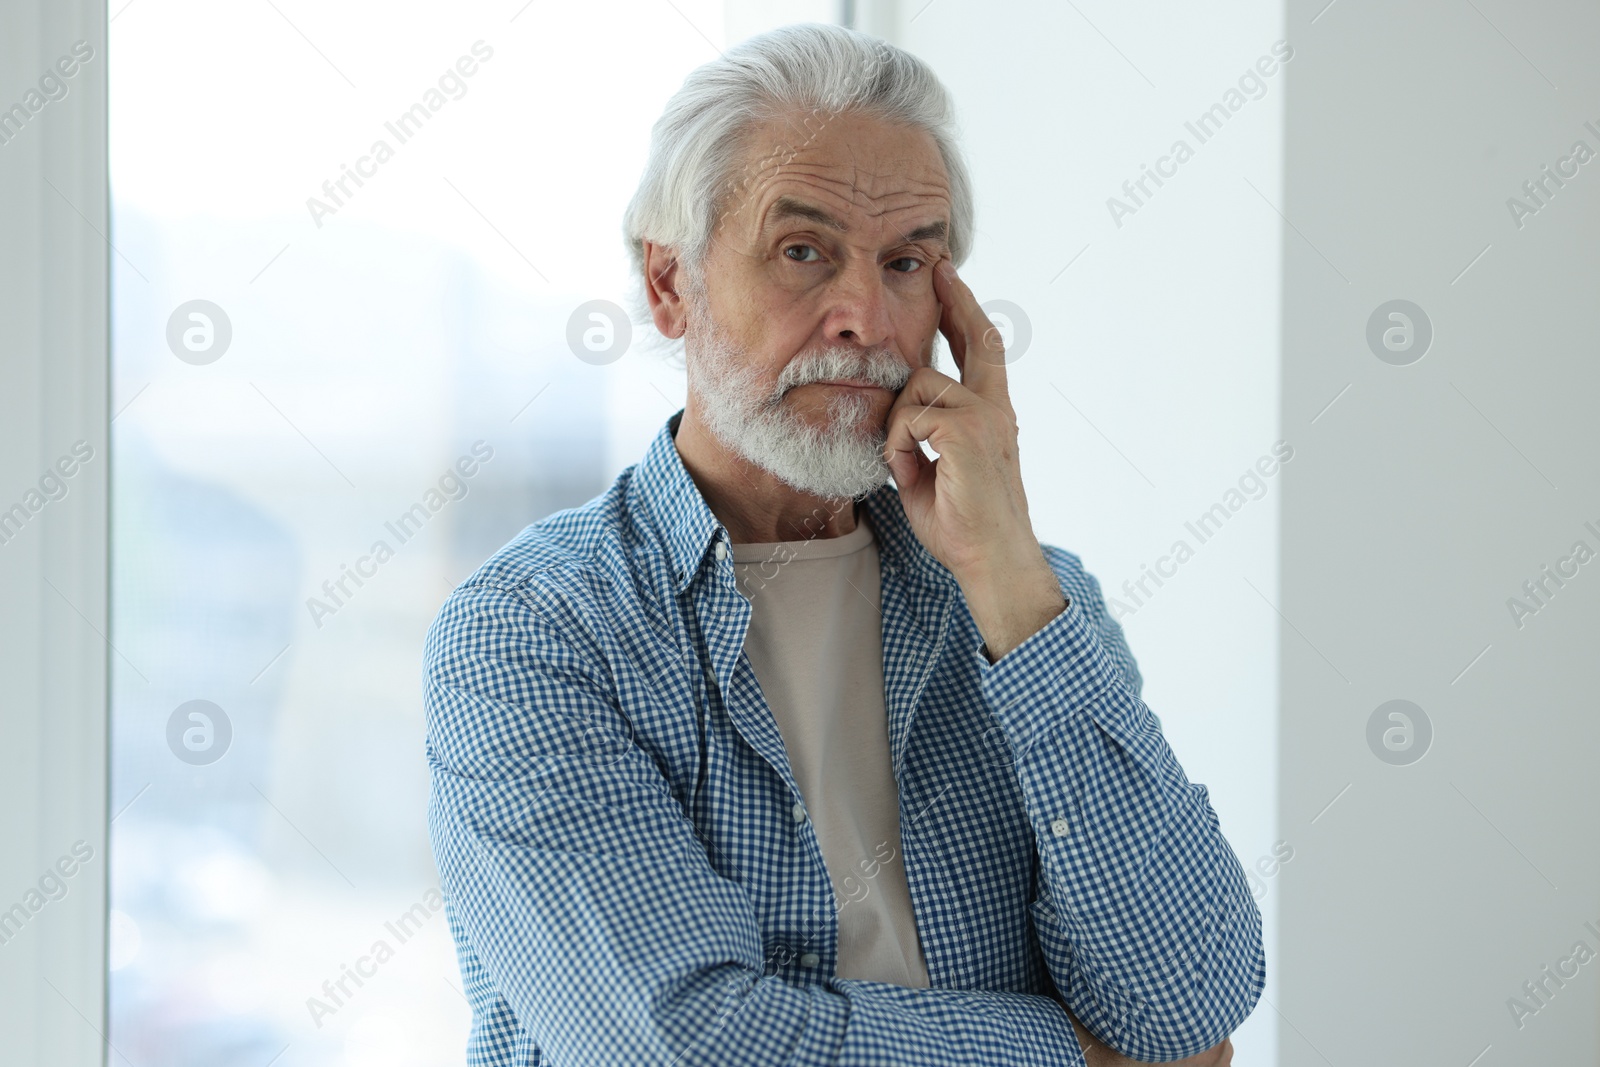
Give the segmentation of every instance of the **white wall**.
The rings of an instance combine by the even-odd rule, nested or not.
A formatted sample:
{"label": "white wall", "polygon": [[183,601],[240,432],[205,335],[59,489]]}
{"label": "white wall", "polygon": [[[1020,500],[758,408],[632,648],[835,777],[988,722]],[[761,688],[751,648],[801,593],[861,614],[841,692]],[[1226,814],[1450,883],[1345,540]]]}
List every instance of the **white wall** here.
{"label": "white wall", "polygon": [[[1600,9],[1573,2],[1388,3],[1313,0],[1289,5],[1288,22],[1299,52],[1289,76],[1285,212],[1297,230],[1285,234],[1284,432],[1302,445],[1283,487],[1283,709],[1280,832],[1296,843],[1297,857],[1282,875],[1282,1064],[1592,1064],[1600,1061],[1596,970],[1589,962],[1519,1028],[1506,1004],[1547,965],[1556,966],[1579,941],[1600,952],[1600,871],[1600,810],[1593,787],[1600,732],[1593,695],[1599,690],[1600,564],[1589,563],[1519,628],[1506,602],[1581,541],[1599,552],[1600,480],[1592,406],[1600,378],[1593,318],[1600,273],[1600,163],[1590,162],[1519,228],[1506,201],[1580,140],[1600,152],[1599,85]],[[1420,360],[1400,367],[1377,359],[1364,338],[1369,315],[1392,298],[1414,301],[1433,323],[1434,341]],[[1425,756],[1405,766],[1380,761],[1365,739],[1369,717],[1392,698],[1415,702],[1433,725]]]}

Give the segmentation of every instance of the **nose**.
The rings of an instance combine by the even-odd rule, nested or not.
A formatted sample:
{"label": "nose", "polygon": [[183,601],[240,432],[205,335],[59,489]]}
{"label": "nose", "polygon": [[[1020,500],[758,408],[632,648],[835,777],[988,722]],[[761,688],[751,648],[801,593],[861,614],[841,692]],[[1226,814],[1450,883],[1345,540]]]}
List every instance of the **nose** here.
{"label": "nose", "polygon": [[892,340],[893,325],[888,306],[888,295],[880,267],[875,263],[857,261],[839,273],[834,280],[829,295],[829,308],[826,329],[830,339],[849,341],[870,350],[876,349]]}

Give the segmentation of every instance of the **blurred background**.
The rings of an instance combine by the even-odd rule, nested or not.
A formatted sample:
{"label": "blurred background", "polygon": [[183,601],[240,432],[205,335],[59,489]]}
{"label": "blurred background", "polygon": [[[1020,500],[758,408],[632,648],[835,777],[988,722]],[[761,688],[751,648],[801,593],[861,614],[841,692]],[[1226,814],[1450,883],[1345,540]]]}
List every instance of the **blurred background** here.
{"label": "blurred background", "polygon": [[[109,377],[99,401],[28,430],[34,399],[77,389],[72,375],[42,370],[0,404],[8,508],[79,438],[94,450],[74,487],[0,545],[17,723],[57,701],[85,711],[74,735],[45,713],[12,745],[3,909],[79,835],[95,845],[69,895],[0,947],[0,992],[80,1031],[80,1047],[134,1067],[402,1066],[459,1062],[470,1023],[427,841],[419,661],[423,634],[448,591],[526,524],[602,492],[684,402],[684,376],[625,315],[629,280],[620,224],[662,106],[690,70],[752,34],[794,21],[840,22],[882,36],[929,61],[954,96],[976,185],[978,241],[962,273],[1007,337],[1030,504],[1040,539],[1078,553],[1112,599],[1165,732],[1191,780],[1204,783],[1267,921],[1268,990],[1234,1043],[1238,1065],[1600,1063],[1600,986],[1578,945],[1600,954],[1595,699],[1600,580],[1582,578],[1600,545],[1594,309],[1600,149],[1600,9],[1572,2],[978,3],[973,0],[648,0],[419,4],[114,0],[86,30],[23,19],[39,43],[3,52],[2,108],[81,37],[91,50],[69,92],[0,143],[0,182],[41,160],[38,198],[1,225],[32,242],[24,218],[56,218],[109,273]],[[36,613],[105,665],[110,750],[96,748],[96,673],[75,691],[25,654]],[[99,86],[106,102],[108,203],[73,190],[67,118]],[[42,312],[35,335],[8,337],[8,372],[43,352],[94,349]],[[45,767],[61,752],[97,753],[68,777],[103,784],[66,820]],[[67,534],[103,523],[108,577],[70,565]],[[380,939],[395,951],[350,997],[325,990]],[[63,977],[52,960],[103,949],[105,1016],[94,976]],[[0,309],[48,303],[61,284],[0,285]],[[568,339],[598,321],[609,335],[596,351]]]}

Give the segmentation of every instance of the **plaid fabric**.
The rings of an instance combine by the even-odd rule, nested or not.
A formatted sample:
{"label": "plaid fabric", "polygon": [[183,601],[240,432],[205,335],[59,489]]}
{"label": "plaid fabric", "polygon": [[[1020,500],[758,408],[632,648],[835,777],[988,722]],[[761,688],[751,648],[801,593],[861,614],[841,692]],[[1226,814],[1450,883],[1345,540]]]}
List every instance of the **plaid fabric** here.
{"label": "plaid fabric", "polygon": [[450,595],[428,635],[425,653],[430,836],[474,1019],[466,1058],[471,1065],[960,1065],[1056,1067],[1084,1062],[1059,997],[1104,1042],[1141,1061],[1180,1059],[1222,1041],[1251,1011],[1266,979],[1259,913],[1202,785],[1190,784],[1139,694],[1143,680],[1094,579],[1071,552],[1044,548],[1070,606],[992,666],[956,581],[916,540],[891,485],[863,499],[880,541],[886,722],[900,798],[902,855],[862,861],[904,863],[932,989],[833,977],[840,907],[775,723],[741,648],[752,609],[736,588],[733,559],[712,550],[729,539],[680,461],[672,438],[681,411],[602,496],[531,525]]}

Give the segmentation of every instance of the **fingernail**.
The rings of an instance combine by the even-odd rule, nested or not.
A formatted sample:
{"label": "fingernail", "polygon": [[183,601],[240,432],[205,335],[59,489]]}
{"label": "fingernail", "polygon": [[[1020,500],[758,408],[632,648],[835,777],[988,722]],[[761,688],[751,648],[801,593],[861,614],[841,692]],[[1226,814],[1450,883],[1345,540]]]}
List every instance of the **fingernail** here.
{"label": "fingernail", "polygon": [[955,268],[953,262],[947,259],[940,259],[938,266],[942,274],[948,278],[953,278],[955,274]]}

